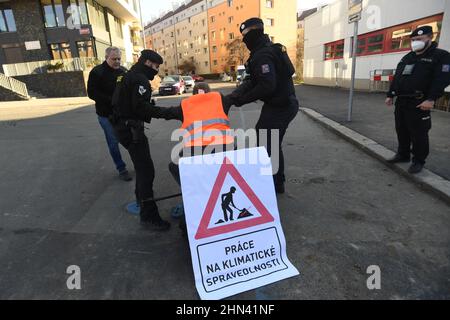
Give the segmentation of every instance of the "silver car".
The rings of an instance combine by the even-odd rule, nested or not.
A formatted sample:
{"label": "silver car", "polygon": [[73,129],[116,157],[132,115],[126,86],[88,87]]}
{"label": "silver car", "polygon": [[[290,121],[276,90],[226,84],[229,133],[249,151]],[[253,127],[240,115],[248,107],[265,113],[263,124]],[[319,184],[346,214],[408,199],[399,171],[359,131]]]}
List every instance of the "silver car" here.
{"label": "silver car", "polygon": [[190,76],[184,76],[182,77],[185,83],[186,91],[186,93],[189,89],[193,89],[193,88],[195,84],[195,83],[194,79]]}

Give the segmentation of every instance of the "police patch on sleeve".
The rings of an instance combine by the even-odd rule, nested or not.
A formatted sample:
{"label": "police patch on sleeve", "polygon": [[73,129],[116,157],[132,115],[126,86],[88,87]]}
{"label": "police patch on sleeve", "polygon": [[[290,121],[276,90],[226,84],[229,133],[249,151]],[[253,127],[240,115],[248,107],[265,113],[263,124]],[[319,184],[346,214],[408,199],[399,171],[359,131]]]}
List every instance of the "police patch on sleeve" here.
{"label": "police patch on sleeve", "polygon": [[263,66],[262,64],[262,72],[263,74],[270,73],[270,68],[268,64],[264,64]]}
{"label": "police patch on sleeve", "polygon": [[442,72],[447,73],[449,73],[450,71],[450,65],[446,64],[448,65],[443,65]]}
{"label": "police patch on sleeve", "polygon": [[139,86],[139,94],[142,95],[147,91],[143,86]]}

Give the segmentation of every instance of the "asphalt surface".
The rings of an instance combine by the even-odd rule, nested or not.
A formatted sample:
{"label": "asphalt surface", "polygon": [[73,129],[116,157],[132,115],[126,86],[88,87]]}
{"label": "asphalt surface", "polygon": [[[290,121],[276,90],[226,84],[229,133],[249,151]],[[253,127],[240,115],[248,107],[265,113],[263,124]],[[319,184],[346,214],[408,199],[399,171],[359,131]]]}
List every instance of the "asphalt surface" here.
{"label": "asphalt surface", "polygon": [[[168,233],[153,233],[139,229],[138,218],[124,211],[125,204],[134,199],[134,183],[119,181],[92,106],[42,106],[43,116],[38,107],[28,108],[22,105],[5,108],[0,104],[0,165],[2,179],[0,185],[0,299],[199,299],[195,287],[188,246],[177,227],[177,221],[170,218],[169,209],[179,202],[175,198],[160,204],[161,215],[174,223]],[[231,299],[450,299],[450,207],[375,160],[299,113],[290,128],[285,139],[287,193],[278,197],[278,205],[287,243],[287,252],[291,262],[300,270],[300,276],[237,295]],[[157,172],[155,186],[156,196],[177,193],[179,189],[167,169],[172,145],[170,134],[180,123],[153,119],[147,131]],[[256,122],[261,105],[251,104],[241,110],[232,109],[230,116],[233,127],[251,128]],[[69,290],[66,285],[67,277],[66,270],[71,264],[81,267],[81,290]],[[366,268],[377,264],[381,270],[381,290],[368,290]],[[180,98],[164,97],[158,103],[165,106],[178,104]],[[130,158],[123,152],[124,158],[133,174]]]}
{"label": "asphalt surface", "polygon": [[[296,92],[302,107],[310,108],[341,124],[346,126],[396,152],[398,146],[394,120],[394,107],[387,107],[384,103],[386,96],[380,93],[356,92],[354,97],[353,118],[351,123],[347,123],[348,103],[349,94],[348,90],[325,87],[302,85],[296,87]],[[427,160],[426,168],[443,177],[450,181],[450,113],[433,109],[432,114],[432,129],[430,132],[430,154]]]}

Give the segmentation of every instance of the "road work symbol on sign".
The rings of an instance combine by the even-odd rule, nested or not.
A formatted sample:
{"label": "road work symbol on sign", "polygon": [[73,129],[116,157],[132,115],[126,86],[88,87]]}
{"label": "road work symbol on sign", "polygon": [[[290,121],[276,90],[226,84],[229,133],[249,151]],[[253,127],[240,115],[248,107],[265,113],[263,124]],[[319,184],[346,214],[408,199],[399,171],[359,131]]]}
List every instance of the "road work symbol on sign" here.
{"label": "road work symbol on sign", "polygon": [[254,289],[288,278],[296,276],[300,273],[289,260],[286,253],[286,243],[280,221],[270,159],[264,147],[260,147],[184,158],[180,158],[180,177],[188,236],[196,287],[201,299],[222,299],[246,291]]}
{"label": "road work symbol on sign", "polygon": [[[219,171],[218,175],[214,184],[197,232],[194,239],[201,239],[242,229],[274,221],[274,219],[267,209],[248,184],[233,164],[227,157],[225,157]],[[234,193],[238,196],[242,195],[246,205],[243,209],[238,209],[235,205],[233,199]],[[222,193],[227,178],[230,183],[230,179],[233,183],[226,193]],[[255,211],[259,213],[258,217],[250,212],[252,206]],[[215,223],[211,226],[213,216],[217,218]],[[240,188],[238,193],[234,183]],[[236,215],[233,208],[239,212]]]}

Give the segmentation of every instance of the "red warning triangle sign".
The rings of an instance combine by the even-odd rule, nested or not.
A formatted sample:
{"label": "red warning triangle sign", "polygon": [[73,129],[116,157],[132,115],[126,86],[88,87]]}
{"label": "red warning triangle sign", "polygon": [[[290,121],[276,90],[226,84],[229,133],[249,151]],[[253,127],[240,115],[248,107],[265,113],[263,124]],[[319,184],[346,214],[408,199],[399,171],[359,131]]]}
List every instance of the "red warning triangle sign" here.
{"label": "red warning triangle sign", "polygon": [[[218,174],[201,220],[196,234],[195,239],[200,239],[210,237],[235,231],[274,221],[273,217],[264,205],[259,199],[244,179],[236,168],[227,157],[225,157]],[[213,214],[214,209],[224,183],[227,174],[229,174],[236,182],[256,209],[257,209],[261,216],[236,222],[234,223],[210,228],[208,227]]]}

